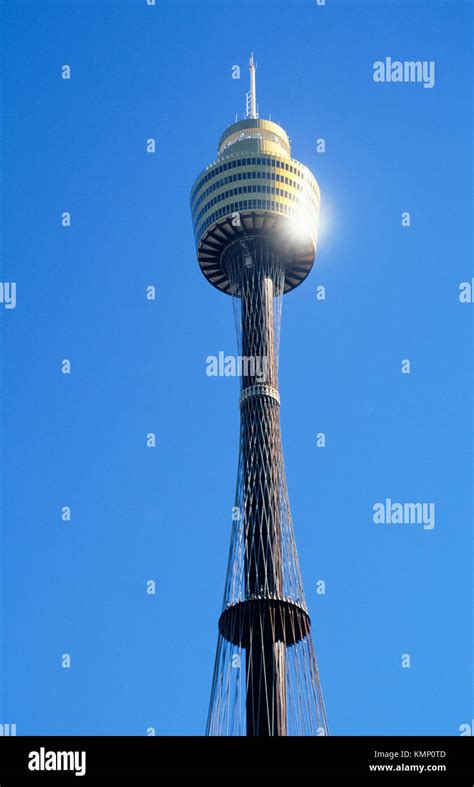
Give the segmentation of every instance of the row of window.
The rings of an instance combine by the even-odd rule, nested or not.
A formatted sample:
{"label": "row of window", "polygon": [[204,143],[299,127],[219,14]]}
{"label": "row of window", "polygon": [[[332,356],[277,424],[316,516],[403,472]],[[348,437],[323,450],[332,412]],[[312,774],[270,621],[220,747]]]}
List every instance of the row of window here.
{"label": "row of window", "polygon": [[194,218],[195,225],[207,211],[216,204],[224,200],[237,195],[251,193],[263,193],[276,195],[290,200],[299,204],[306,200],[281,188],[253,184],[250,186],[243,186],[228,190],[218,195],[205,204],[201,210]]}
{"label": "row of window", "polygon": [[[232,182],[244,180],[265,179],[287,184],[297,190],[303,193],[303,187],[300,182],[295,181],[287,177],[274,172],[264,171],[251,171],[245,172],[227,176],[217,181],[210,186],[201,194],[193,208],[193,215],[199,206],[207,197],[211,193],[222,186]],[[310,197],[314,200],[313,193]]]}
{"label": "row of window", "polygon": [[280,146],[289,153],[289,144],[281,137],[276,135],[274,132],[267,129],[260,128],[258,131],[254,128],[249,128],[239,132],[238,130],[226,138],[225,142],[219,151],[221,153],[236,143],[252,139],[264,140]]}
{"label": "row of window", "polygon": [[[301,170],[287,162],[272,158],[260,157],[252,157],[254,158],[235,159],[214,167],[206,173],[203,177],[197,184],[193,190],[191,197],[191,202],[193,202],[196,194],[203,185],[218,174],[227,170],[241,166],[259,166],[264,165],[285,170],[301,178],[307,178],[307,175]],[[314,184],[310,181],[313,188]]]}
{"label": "row of window", "polygon": [[224,207],[220,208],[208,217],[198,228],[195,236],[198,241],[205,229],[213,223],[217,219],[223,216],[231,214],[235,212],[251,209],[265,209],[289,215],[294,215],[295,211],[294,207],[284,205],[275,201],[258,199],[251,200],[243,200]]}

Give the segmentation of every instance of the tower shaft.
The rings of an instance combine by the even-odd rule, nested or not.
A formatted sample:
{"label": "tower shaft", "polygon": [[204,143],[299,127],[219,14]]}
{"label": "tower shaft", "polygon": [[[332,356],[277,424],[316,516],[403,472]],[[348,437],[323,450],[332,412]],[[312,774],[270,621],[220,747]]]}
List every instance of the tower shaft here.
{"label": "tower shaft", "polygon": [[[255,360],[255,367],[261,371],[260,378],[253,374],[243,378],[242,390],[251,393],[242,403],[241,412],[242,450],[244,469],[244,500],[246,591],[247,597],[281,597],[283,586],[280,515],[280,497],[277,473],[280,458],[279,405],[275,399],[260,395],[260,386],[267,385],[276,391],[277,387],[273,299],[274,295],[274,281],[255,258],[242,283],[241,296],[242,330],[242,357]],[[246,667],[248,690],[246,706],[247,736],[284,736],[287,730],[286,714],[285,649],[282,642],[275,641],[275,629],[269,617],[253,614],[247,621],[248,631],[246,635],[251,643],[246,653]]]}

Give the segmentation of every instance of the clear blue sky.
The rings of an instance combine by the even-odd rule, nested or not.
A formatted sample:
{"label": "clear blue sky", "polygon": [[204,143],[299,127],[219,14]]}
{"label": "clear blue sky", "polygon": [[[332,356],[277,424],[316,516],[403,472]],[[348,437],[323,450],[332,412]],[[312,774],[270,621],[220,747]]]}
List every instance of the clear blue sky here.
{"label": "clear blue sky", "polygon": [[[207,284],[196,264],[188,194],[197,173],[215,158],[219,135],[244,109],[249,51],[256,54],[260,115],[280,122],[291,137],[294,157],[311,167],[320,183],[326,227],[311,277],[284,300],[281,357],[282,428],[290,498],[331,732],[335,734],[456,734],[472,717],[472,504],[471,305],[458,302],[459,283],[470,279],[472,201],[470,81],[472,66],[471,3],[334,2],[319,8],[313,0],[257,2],[158,0],[155,9],[144,2],[11,1],[2,5],[2,281],[17,281],[17,309],[0,311],[2,342],[2,694],[0,721],[16,723],[18,734],[143,734],[152,725],[160,735],[204,733],[228,551],[238,452],[238,380],[206,377],[206,356],[236,350],[231,300]],[[396,501],[435,502],[436,528],[375,526],[371,506],[389,497]],[[373,83],[372,63],[385,57],[436,61],[436,85]],[[61,228],[61,212],[72,211],[72,228]],[[146,432],[157,432],[157,448],[146,448]],[[59,373],[63,358],[72,359],[72,375]],[[157,287],[156,303],[144,299],[149,283]],[[72,65],[71,81],[59,78],[62,64]],[[401,228],[401,212],[411,211],[412,227]],[[411,359],[412,375],[401,375],[401,360]],[[316,433],[326,432],[327,448],[316,448]],[[148,137],[157,139],[157,153],[145,153]],[[72,522],[60,521],[64,505],[72,507]],[[61,668],[61,654],[71,653],[71,670]],[[315,300],[319,284],[326,285],[326,302]],[[317,154],[315,140],[326,138],[326,154]],[[242,66],[242,80],[230,78],[233,64]],[[149,579],[156,580],[156,597],[145,594]],[[401,654],[411,655],[411,669],[401,669]],[[319,579],[326,581],[326,596],[315,595]]]}

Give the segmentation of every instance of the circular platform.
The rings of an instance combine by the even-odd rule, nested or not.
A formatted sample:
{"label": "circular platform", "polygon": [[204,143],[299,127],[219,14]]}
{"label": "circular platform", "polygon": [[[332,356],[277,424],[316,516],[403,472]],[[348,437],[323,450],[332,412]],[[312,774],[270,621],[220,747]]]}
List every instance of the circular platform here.
{"label": "circular platform", "polygon": [[293,645],[305,638],[310,630],[310,618],[306,611],[301,607],[293,602],[281,599],[261,598],[244,600],[226,608],[219,619],[219,631],[226,641],[246,649],[251,643],[251,639],[261,636],[275,642],[283,642],[288,646]]}
{"label": "circular platform", "polygon": [[309,273],[314,261],[316,250],[315,240],[307,233],[299,236],[293,233],[288,217],[266,211],[242,211],[239,216],[239,222],[236,226],[234,217],[230,215],[214,223],[203,234],[198,245],[198,261],[204,276],[218,289],[228,294],[235,294],[223,262],[224,254],[229,246],[236,241],[254,239],[268,240],[269,244],[278,249],[285,262],[285,276],[284,293],[289,292],[301,283]]}

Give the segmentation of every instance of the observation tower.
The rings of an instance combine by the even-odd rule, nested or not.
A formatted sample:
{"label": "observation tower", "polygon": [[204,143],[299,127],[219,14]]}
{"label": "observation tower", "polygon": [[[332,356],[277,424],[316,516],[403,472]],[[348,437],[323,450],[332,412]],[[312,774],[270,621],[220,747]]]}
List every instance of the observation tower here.
{"label": "observation tower", "polygon": [[232,517],[231,544],[222,610],[218,623],[218,641],[206,734],[255,736],[324,735],[328,733],[326,717],[296,548],[286,482],[280,431],[280,397],[278,389],[279,336],[283,295],[297,287],[309,275],[316,253],[320,192],[316,179],[305,165],[292,158],[289,137],[278,124],[258,117],[256,94],[256,70],[253,54],[250,58],[250,90],[247,96],[246,119],[230,125],[220,138],[217,159],[200,173],[191,190],[191,206],[198,261],[205,278],[216,288],[233,297],[240,355],[244,362],[240,393],[240,446],[236,495]]}

